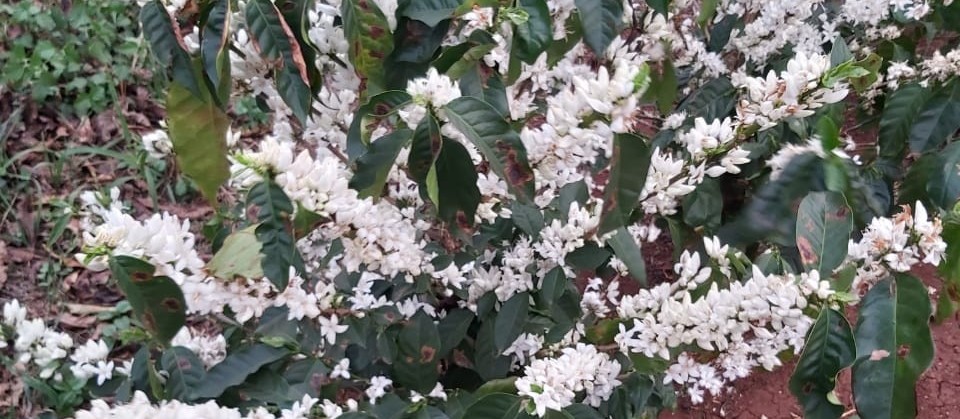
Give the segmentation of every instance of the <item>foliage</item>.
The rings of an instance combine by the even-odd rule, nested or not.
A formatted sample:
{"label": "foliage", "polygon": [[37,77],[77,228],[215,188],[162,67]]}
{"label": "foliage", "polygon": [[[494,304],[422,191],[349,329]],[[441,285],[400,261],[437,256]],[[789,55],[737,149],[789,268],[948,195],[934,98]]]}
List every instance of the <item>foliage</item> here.
{"label": "foliage", "polygon": [[0,89],[28,98],[36,103],[56,103],[58,112],[68,115],[84,116],[105,110],[113,103],[119,86],[145,81],[140,72],[150,64],[146,43],[140,39],[136,21],[136,6],[128,3],[109,0],[95,0],[69,3],[46,1],[8,2],[0,6],[0,21],[4,22],[0,38]]}
{"label": "foliage", "polygon": [[[748,13],[718,2],[527,1],[301,0],[199,1],[188,7],[147,1],[140,17],[155,54],[170,67],[169,134],[182,171],[196,181],[217,213],[209,231],[213,257],[200,256],[197,239],[180,218],[161,213],[142,221],[126,215],[121,204],[90,204],[83,214],[88,232],[82,259],[90,268],[110,268],[131,306],[140,351],[121,372],[96,343],[75,357],[33,358],[34,386],[69,400],[47,406],[67,413],[81,400],[114,395],[118,403],[91,405],[97,413],[204,409],[249,416],[379,418],[647,417],[676,404],[677,391],[696,404],[760,367],[773,370],[792,354],[800,356],[789,386],[809,417],[840,417],[835,392],[837,374],[850,367],[856,408],[865,417],[915,417],[915,383],[932,359],[929,298],[922,283],[908,273],[917,263],[937,264],[948,281],[937,311],[944,318],[957,308],[957,202],[960,197],[957,82],[952,68],[960,66],[956,51],[924,57],[914,51],[923,31],[951,30],[950,7],[892,6],[874,22],[818,5],[792,5],[790,21],[761,7]],[[271,130],[249,150],[230,145],[230,107],[250,108],[250,95],[272,113]],[[653,282],[644,249],[657,243],[662,227],[668,231],[677,261],[668,281]],[[846,97],[853,90],[863,97],[880,135],[849,140]],[[790,24],[827,38],[779,45],[773,30]],[[22,339],[32,325],[12,306],[4,311],[7,340]],[[216,319],[222,331],[209,337],[186,325],[188,318]],[[868,35],[881,20],[905,29],[891,40]],[[31,354],[59,342],[36,339],[14,351]],[[846,305],[860,307],[855,328],[844,315]],[[678,24],[684,12],[698,16],[696,27]],[[199,30],[188,46],[182,34],[193,26]],[[865,142],[879,153],[855,153]]]}

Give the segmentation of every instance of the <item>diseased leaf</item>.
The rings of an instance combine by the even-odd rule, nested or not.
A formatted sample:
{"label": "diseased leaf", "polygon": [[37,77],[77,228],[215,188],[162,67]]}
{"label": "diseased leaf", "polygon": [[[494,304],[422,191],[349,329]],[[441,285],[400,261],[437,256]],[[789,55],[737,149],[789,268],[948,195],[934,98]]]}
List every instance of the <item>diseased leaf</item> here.
{"label": "diseased leaf", "polygon": [[633,211],[639,204],[640,195],[645,184],[650,162],[650,151],[642,138],[631,134],[617,134],[614,138],[614,145],[608,181],[604,189],[604,199],[600,225],[598,234],[604,234],[627,224]]}
{"label": "diseased leaf", "polygon": [[199,385],[203,380],[206,373],[205,367],[198,357],[189,349],[178,346],[165,351],[160,361],[161,368],[168,373],[164,388],[165,396],[170,399],[186,401],[195,400],[194,393]]}
{"label": "diseased leaf", "polygon": [[208,93],[200,97],[194,95],[186,88],[174,81],[169,88],[167,100],[167,120],[170,138],[181,170],[197,184],[207,201],[213,205],[217,203],[217,190],[229,177],[229,162],[226,157],[227,153],[226,135],[230,125],[229,117],[216,105]]}
{"label": "diseased leaf", "polygon": [[576,0],[575,3],[580,15],[580,20],[584,28],[588,28],[583,33],[584,43],[598,56],[603,56],[613,39],[619,35],[624,12],[622,0]]}
{"label": "diseased leaf", "polygon": [[[918,279],[906,274],[896,274],[877,283],[862,300],[855,334],[857,345],[857,361],[853,368],[852,381],[855,406],[862,417],[887,419],[910,418],[917,416],[916,384],[921,374],[931,365],[933,358],[933,343],[928,322],[932,311],[926,288]],[[877,356],[878,351],[885,351],[889,356]]]}
{"label": "diseased leaf", "polygon": [[440,360],[441,338],[437,328],[430,316],[422,311],[418,311],[401,330],[397,340],[399,356],[394,364],[395,377],[400,384],[423,394],[428,394],[435,386],[439,376],[438,367]]}
{"label": "diseased leaf", "polygon": [[445,105],[445,113],[450,122],[468,138],[482,153],[496,174],[507,183],[508,188],[521,202],[532,202],[534,194],[534,174],[528,162],[525,148],[519,136],[493,107],[478,99],[471,97],[461,97]]}
{"label": "diseased leaf", "polygon": [[180,86],[194,96],[199,97],[204,96],[201,84],[194,71],[194,66],[173,19],[167,11],[163,3],[159,0],[152,0],[143,5],[140,10],[140,20],[144,37],[149,41],[151,48],[159,63],[167,65],[171,69],[174,85]]}
{"label": "diseased leaf", "polygon": [[360,106],[354,114],[352,122],[347,134],[347,150],[348,158],[352,162],[365,153],[370,143],[370,137],[375,126],[383,119],[391,115],[398,109],[409,103],[412,99],[408,93],[401,91],[387,91],[371,97],[367,102]]}
{"label": "diseased leaf", "polygon": [[172,279],[164,276],[154,276],[156,269],[154,265],[137,258],[126,256],[112,256],[109,261],[110,270],[130,304],[136,318],[155,339],[162,344],[169,342],[179,331],[185,323],[186,317],[186,303],[180,288]]}
{"label": "diseased leaf", "polygon": [[383,63],[394,49],[394,42],[387,18],[374,1],[358,0],[343,0],[341,4],[341,15],[343,22],[345,35],[349,46],[349,58],[365,86],[361,96],[367,96],[368,92],[374,94],[382,92],[386,87]]}
{"label": "diseased leaf", "polygon": [[837,376],[841,370],[852,365],[856,358],[857,350],[852,329],[843,314],[833,309],[823,309],[819,315],[816,322],[807,335],[802,353],[789,383],[790,390],[800,403],[806,418],[839,418],[845,409],[842,405],[834,404],[830,399],[830,394],[835,390]]}
{"label": "diseased leaf", "polygon": [[414,134],[410,129],[399,129],[372,142],[363,155],[356,161],[356,169],[350,181],[350,187],[358,192],[360,197],[378,197],[383,193],[383,189],[390,171],[394,166],[396,159],[403,147],[409,143]]}
{"label": "diseased leaf", "polygon": [[310,78],[302,51],[295,35],[283,16],[271,0],[249,0],[245,10],[245,16],[248,29],[254,38],[262,56],[268,60],[278,61],[282,64],[275,72],[277,87],[281,97],[301,123],[306,123],[310,112],[311,100]]}
{"label": "diseased leaf", "polygon": [[797,221],[796,234],[796,242],[804,268],[808,270],[817,270],[823,278],[829,277],[835,268],[839,267],[847,255],[847,248],[853,226],[853,218],[850,210],[841,194],[834,192],[814,192],[807,195],[800,204]]}

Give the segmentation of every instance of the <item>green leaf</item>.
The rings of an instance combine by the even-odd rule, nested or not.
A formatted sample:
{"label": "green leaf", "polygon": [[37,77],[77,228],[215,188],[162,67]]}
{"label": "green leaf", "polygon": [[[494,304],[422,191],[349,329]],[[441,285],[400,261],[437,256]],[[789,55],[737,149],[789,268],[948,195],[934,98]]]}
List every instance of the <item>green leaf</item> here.
{"label": "green leaf", "polygon": [[[479,376],[485,381],[489,381],[495,379],[504,378],[509,371],[512,363],[511,357],[507,356],[502,356],[502,350],[498,349],[496,344],[497,336],[500,332],[496,327],[496,320],[485,320],[481,324],[475,340],[474,363],[474,369]],[[496,301],[496,297],[491,292],[490,296]]]}
{"label": "green leaf", "polygon": [[262,245],[257,239],[255,231],[259,224],[255,224],[230,234],[224,241],[220,249],[206,265],[207,272],[220,279],[230,281],[237,277],[253,279],[258,279],[264,276],[261,264],[262,255],[261,250]]}
{"label": "green leaf", "polygon": [[840,134],[840,130],[833,118],[828,115],[825,115],[817,121],[817,132],[820,136],[821,143],[825,151],[833,150],[841,145]]}
{"label": "green leaf", "polygon": [[835,39],[832,44],[830,55],[831,60],[830,65],[834,67],[851,60],[855,58],[842,36],[838,35]]}
{"label": "green leaf", "polygon": [[323,223],[330,220],[328,217],[306,209],[299,201],[295,204],[297,206],[295,215],[292,223],[294,234],[297,239],[305,237]]}
{"label": "green leaf", "polygon": [[617,134],[614,138],[614,145],[608,181],[604,191],[604,199],[599,231],[600,235],[607,233],[627,224],[633,211],[639,203],[640,195],[645,184],[650,160],[650,151],[643,139],[635,135],[629,134]]}
{"label": "green leaf", "polygon": [[926,102],[910,128],[909,143],[911,151],[920,153],[937,149],[950,136],[957,132],[960,127],[960,83],[953,83],[952,89],[943,89],[936,91],[930,99]]}
{"label": "green leaf", "polygon": [[855,333],[857,345],[857,362],[853,368],[852,382],[855,404],[860,415],[867,418],[911,418],[917,416],[917,404],[915,387],[920,376],[932,363],[934,349],[928,322],[931,315],[931,306],[926,287],[914,277],[904,274],[898,274],[894,277],[881,280],[863,297]]}
{"label": "green leaf", "polygon": [[857,74],[849,76],[849,82],[856,92],[863,93],[871,87],[877,80],[879,76],[879,71],[883,62],[883,58],[873,52],[865,58],[855,62],[856,66],[866,71],[866,74]]}
{"label": "green leaf", "polygon": [[530,293],[524,292],[515,295],[503,303],[496,317],[495,330],[495,346],[500,353],[507,349],[518,338],[522,332],[528,316]]}
{"label": "green leaf", "polygon": [[937,269],[944,281],[944,286],[940,293],[940,299],[937,309],[937,322],[942,321],[953,315],[960,306],[960,211],[954,209],[945,216],[942,220],[943,229],[941,235],[942,239],[947,243],[946,254]]}
{"label": "green leaf", "polygon": [[404,146],[409,143],[414,134],[410,129],[399,129],[372,142],[363,155],[357,160],[354,174],[350,181],[350,188],[357,190],[360,197],[378,197],[383,193],[383,189],[390,171],[393,167],[398,155]]}
{"label": "green leaf", "polygon": [[284,101],[301,123],[306,123],[310,113],[311,99],[310,79],[307,69],[307,64],[295,35],[290,27],[274,3],[270,0],[250,0],[246,5],[245,16],[248,29],[258,45],[261,54],[266,60],[280,61],[282,65],[275,74],[278,90]]}
{"label": "green leaf", "polygon": [[258,217],[260,224],[255,231],[257,238],[262,245],[261,252],[262,256],[261,265],[264,274],[280,291],[285,290],[289,281],[290,268],[294,267],[297,272],[304,272],[301,260],[291,233],[287,227],[287,221],[293,213],[293,205],[281,187],[272,181],[267,180],[257,184],[249,191],[247,199],[248,205],[253,205],[259,208]]}
{"label": "green leaf", "polygon": [[804,411],[804,418],[839,418],[845,410],[843,406],[830,402],[830,395],[835,389],[837,376],[841,370],[852,365],[856,358],[856,345],[851,327],[842,313],[832,309],[824,309],[807,335],[805,346],[789,383],[790,390],[799,401]]}
{"label": "green leaf", "polygon": [[454,17],[461,4],[461,0],[417,0],[407,2],[407,6],[398,11],[398,15],[421,21],[431,27],[435,26],[444,20]]}
{"label": "green leaf", "polygon": [[542,212],[535,206],[529,204],[525,204],[514,201],[511,206],[511,218],[515,226],[532,238],[539,238],[539,232],[544,228],[544,217]]}
{"label": "green leaf", "polygon": [[483,57],[495,48],[496,44],[485,43],[471,47],[460,56],[458,60],[451,65],[445,72],[446,75],[454,79],[458,79],[464,76],[468,72],[476,67]]}
{"label": "green leaf", "polygon": [[937,166],[938,172],[929,177],[929,182],[926,188],[931,201],[941,208],[948,209],[952,208],[960,198],[960,142],[953,142],[943,150],[936,154],[937,158]]}
{"label": "green leaf", "polygon": [[829,88],[844,80],[867,76],[871,73],[869,70],[858,65],[858,62],[850,60],[841,64],[831,68],[826,71],[821,78],[821,82],[824,86]]}
{"label": "green leaf", "polygon": [[650,87],[646,94],[655,100],[661,113],[666,115],[672,109],[677,98],[679,89],[677,76],[671,60],[667,59],[663,61],[659,72],[652,73]]}
{"label": "green leaf", "polygon": [[230,76],[230,61],[229,54],[231,21],[232,15],[230,0],[216,0],[211,8],[201,33],[201,44],[200,51],[204,72],[213,87],[221,109],[225,109],[229,100],[232,83]]}
{"label": "green leaf", "polygon": [[[719,4],[719,0],[704,0],[701,5],[697,20],[698,25],[705,28],[711,23],[716,15],[717,8]],[[666,14],[663,15],[666,17]]]}
{"label": "green leaf", "polygon": [[186,303],[180,288],[172,279],[162,276],[154,276],[155,266],[143,260],[127,256],[115,256],[110,258],[109,263],[110,269],[120,288],[129,301],[135,317],[152,335],[160,344],[165,344],[176,335],[185,323],[186,317]]}
{"label": "green leaf", "polygon": [[203,364],[197,356],[189,349],[177,346],[169,349],[164,352],[160,361],[162,369],[169,374],[165,386],[165,397],[169,399],[187,401],[195,400],[194,392],[203,380],[206,372]]}
{"label": "green leaf", "polygon": [[823,278],[829,277],[833,270],[843,262],[847,255],[847,248],[853,226],[853,218],[850,210],[841,194],[834,192],[814,192],[807,195],[801,202],[798,212],[796,232],[796,242],[804,268],[808,270],[817,270]]}
{"label": "green leaf", "polygon": [[417,182],[422,191],[426,190],[426,185],[429,172],[432,171],[444,144],[440,131],[439,121],[432,112],[428,112],[418,125],[413,134],[413,138],[408,157],[407,166],[411,175],[411,179]]}
{"label": "green leaf", "polygon": [[636,242],[633,236],[629,233],[625,227],[620,227],[612,237],[608,239],[606,243],[611,247],[618,258],[626,265],[631,277],[642,286],[647,285],[645,263],[639,246]]}
{"label": "green leaf", "polygon": [[584,43],[599,57],[603,57],[612,40],[619,36],[624,12],[621,0],[576,0],[575,3],[579,13],[582,26],[588,29],[583,32]]}
{"label": "green leaf", "polygon": [[684,222],[690,226],[695,227],[703,226],[709,231],[713,231],[721,225],[721,217],[723,209],[723,198],[720,184],[716,179],[710,178],[705,178],[701,184],[697,186],[695,190],[684,198],[682,202],[683,213],[682,213]]}
{"label": "green leaf", "polygon": [[464,309],[453,309],[440,321],[437,327],[441,338],[441,347],[440,358],[445,357],[462,342],[469,328],[475,317],[472,311]]}
{"label": "green leaf", "polygon": [[932,94],[930,90],[915,83],[910,83],[902,86],[887,97],[885,101],[879,124],[879,156],[890,159],[898,163],[903,159],[914,123]]}
{"label": "green leaf", "polygon": [[653,10],[657,13],[665,17],[667,17],[669,10],[669,6],[670,0],[646,0],[647,5]]}
{"label": "green leaf", "polygon": [[445,106],[445,113],[450,122],[468,138],[482,153],[496,174],[507,183],[509,190],[522,202],[532,202],[534,194],[534,175],[527,159],[526,151],[519,136],[492,106],[478,99],[471,97],[459,97]]}
{"label": "green leaf", "polygon": [[485,71],[479,64],[472,69],[463,74],[459,80],[460,89],[463,96],[471,96],[481,100],[493,106],[501,116],[506,119],[510,117],[509,105],[505,87],[501,78],[495,71],[485,75]]}
{"label": "green leaf", "polygon": [[575,419],[603,419],[603,416],[595,409],[591,407],[584,404],[579,403],[575,403],[564,408],[564,412],[568,413]]}
{"label": "green leaf", "polygon": [[517,25],[514,34],[512,52],[514,56],[524,62],[531,64],[549,47],[553,40],[552,18],[546,0],[518,0],[518,6],[527,13],[528,19],[524,22]]}
{"label": "green leaf", "polygon": [[341,15],[343,22],[344,30],[349,46],[349,58],[366,88],[361,92],[368,91],[379,94],[385,87],[385,74],[383,64],[384,60],[394,50],[394,42],[387,19],[375,2],[363,0],[343,0],[341,4]]}
{"label": "green leaf", "polygon": [[455,223],[460,226],[470,226],[474,224],[475,213],[482,197],[477,184],[478,175],[469,153],[465,147],[455,140],[443,137],[443,144],[436,162],[436,176],[439,193],[438,211],[441,219]]}
{"label": "green leaf", "polygon": [[394,365],[395,379],[402,385],[426,395],[435,387],[439,374],[438,369],[440,358],[441,338],[437,328],[430,316],[422,311],[418,311],[401,330],[397,340],[399,355]]}
{"label": "green leaf", "polygon": [[686,113],[690,121],[697,117],[701,117],[708,121],[716,119],[722,119],[730,114],[734,107],[737,97],[737,90],[727,78],[718,78],[709,81],[698,89],[694,91],[688,96],[678,105],[677,109]]}
{"label": "green leaf", "polygon": [[475,396],[482,397],[491,394],[517,394],[516,382],[518,378],[517,376],[507,377],[507,378],[491,380],[480,386],[474,393]]}
{"label": "green leaf", "polygon": [[347,148],[348,158],[352,162],[365,153],[370,141],[370,136],[376,125],[383,119],[394,113],[398,109],[410,102],[412,98],[408,93],[401,91],[388,91],[373,96],[367,102],[360,106],[354,114],[347,136]]}
{"label": "green leaf", "polygon": [[173,19],[167,11],[163,3],[159,0],[154,0],[145,4],[140,11],[140,20],[142,27],[142,33],[149,42],[158,62],[169,65],[172,70],[172,77],[175,85],[181,86],[194,96],[202,97],[203,93],[189,55]]}
{"label": "green leaf", "polygon": [[477,419],[523,419],[532,418],[522,408],[524,400],[514,394],[494,393],[482,397],[469,407],[464,415],[464,418]]}
{"label": "green leaf", "polygon": [[259,343],[244,347],[230,354],[221,362],[208,371],[203,381],[194,392],[195,399],[216,398],[223,394],[228,388],[239,385],[245,382],[247,377],[259,370],[263,366],[284,358],[288,353],[287,349],[274,347]]}
{"label": "green leaf", "polygon": [[317,59],[318,49],[311,40],[309,35],[312,25],[309,15],[315,8],[315,0],[275,0],[276,5],[291,29],[295,39],[300,46],[300,50],[306,64],[309,84],[313,95],[318,94],[323,86],[323,78],[319,68],[315,64]]}
{"label": "green leaf", "polygon": [[196,96],[175,80],[169,88],[166,107],[169,132],[180,169],[197,184],[207,201],[214,205],[217,201],[217,190],[230,177],[229,162],[226,157],[227,153],[226,135],[230,125],[230,119],[214,102],[206,92],[203,97]]}
{"label": "green leaf", "polygon": [[539,290],[534,296],[537,306],[542,309],[546,310],[550,310],[561,297],[565,291],[568,281],[564,273],[562,268],[558,266],[550,270],[542,279],[539,285]]}

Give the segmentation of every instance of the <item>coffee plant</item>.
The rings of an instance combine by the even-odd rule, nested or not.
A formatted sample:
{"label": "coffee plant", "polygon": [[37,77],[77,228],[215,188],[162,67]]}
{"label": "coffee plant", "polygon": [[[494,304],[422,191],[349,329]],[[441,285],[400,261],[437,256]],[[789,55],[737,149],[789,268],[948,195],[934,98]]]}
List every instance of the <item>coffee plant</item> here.
{"label": "coffee plant", "polygon": [[[185,220],[165,213],[138,220],[129,214],[118,194],[81,196],[85,249],[76,257],[92,270],[108,270],[130,304],[134,324],[117,339],[75,343],[11,302],[3,308],[7,362],[47,398],[49,410],[82,418],[127,416],[289,418],[650,418],[682,397],[699,404],[759,369],[773,370],[792,358],[796,366],[788,385],[807,418],[838,418],[846,412],[835,394],[838,373],[849,368],[855,409],[862,418],[916,417],[916,383],[934,358],[930,321],[954,315],[960,302],[960,99],[959,5],[936,1],[556,0],[153,0],[141,6],[142,29],[159,61],[169,65],[166,131],[150,135],[150,150],[174,154],[179,168],[217,211],[211,220]],[[240,99],[248,108],[251,96],[269,112],[269,133],[238,141],[229,115]],[[669,279],[649,274],[643,249],[672,244],[675,266]],[[936,265],[944,281],[934,304],[927,286],[911,273],[918,264]],[[199,237],[190,221],[205,222]]]}

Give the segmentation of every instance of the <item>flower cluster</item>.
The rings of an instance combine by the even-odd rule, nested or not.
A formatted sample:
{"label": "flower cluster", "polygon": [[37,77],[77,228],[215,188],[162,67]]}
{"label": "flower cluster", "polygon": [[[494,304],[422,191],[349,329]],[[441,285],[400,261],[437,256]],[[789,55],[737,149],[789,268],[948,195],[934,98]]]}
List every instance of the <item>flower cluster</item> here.
{"label": "flower cluster", "polygon": [[874,284],[892,272],[907,272],[915,265],[921,262],[936,265],[943,259],[947,246],[941,237],[942,229],[941,219],[935,217],[929,220],[926,208],[918,200],[912,211],[909,206],[903,206],[903,211],[892,218],[880,217],[874,218],[867,227],[860,240],[850,240],[848,247],[847,263],[853,263],[857,268],[852,288],[862,295]]}
{"label": "flower cluster", "polygon": [[620,382],[617,377],[622,367],[616,360],[611,360],[607,354],[597,351],[596,347],[586,344],[577,344],[576,346],[563,349],[557,358],[537,359],[524,369],[524,375],[516,380],[515,384],[519,394],[532,398],[537,416],[543,417],[548,409],[559,410],[575,402],[579,392],[584,394],[583,403],[593,406],[599,406],[601,402],[608,399]]}

